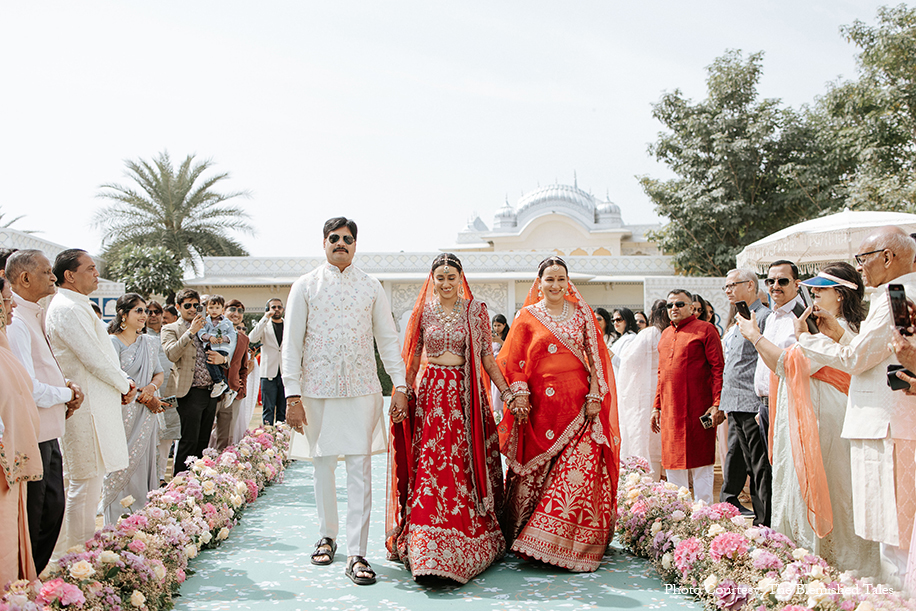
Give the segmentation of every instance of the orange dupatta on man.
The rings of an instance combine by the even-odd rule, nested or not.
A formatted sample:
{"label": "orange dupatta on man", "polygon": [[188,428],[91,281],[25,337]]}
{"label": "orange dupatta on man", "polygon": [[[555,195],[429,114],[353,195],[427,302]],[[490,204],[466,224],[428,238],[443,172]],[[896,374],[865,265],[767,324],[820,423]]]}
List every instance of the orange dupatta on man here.
{"label": "orange dupatta on man", "polygon": [[[496,360],[513,391],[528,390],[531,409],[526,423],[520,423],[507,407],[499,427],[501,448],[509,466],[503,529],[514,553],[576,571],[596,571],[613,533],[616,515],[616,492],[619,473],[619,431],[614,381],[609,352],[598,331],[594,314],[570,282],[566,298],[576,310],[567,320],[556,323],[537,304],[538,284],[536,280]],[[599,415],[592,420],[585,418],[584,407],[590,388],[590,365],[595,368],[602,400]]]}

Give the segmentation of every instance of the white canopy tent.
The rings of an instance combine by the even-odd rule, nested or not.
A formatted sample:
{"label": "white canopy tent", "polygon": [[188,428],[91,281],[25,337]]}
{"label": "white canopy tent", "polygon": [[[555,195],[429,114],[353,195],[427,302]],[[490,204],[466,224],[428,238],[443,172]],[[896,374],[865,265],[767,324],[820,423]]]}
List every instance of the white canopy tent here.
{"label": "white canopy tent", "polygon": [[889,225],[898,226],[908,233],[916,232],[916,214],[875,211],[851,211],[847,209],[840,213],[809,220],[786,228],[747,246],[736,256],[738,268],[755,270],[764,274],[772,262],[782,259],[790,260],[796,263],[800,271],[807,274],[814,274],[822,264],[834,261],[846,261],[854,265],[853,256],[857,253],[862,240],[876,228]]}

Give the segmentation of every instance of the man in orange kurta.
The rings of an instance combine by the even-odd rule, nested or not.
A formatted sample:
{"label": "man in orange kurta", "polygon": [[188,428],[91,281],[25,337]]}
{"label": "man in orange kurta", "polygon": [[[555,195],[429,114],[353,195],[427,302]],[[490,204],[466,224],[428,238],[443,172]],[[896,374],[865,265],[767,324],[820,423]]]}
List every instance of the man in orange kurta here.
{"label": "man in orange kurta", "polygon": [[[671,325],[662,334],[658,345],[659,357],[658,382],[651,424],[653,432],[662,431],[662,465],[665,469],[668,481],[680,486],[689,487],[689,475],[693,477],[695,499],[713,503],[713,467],[715,460],[715,429],[725,418],[719,408],[724,362],[720,337],[712,324],[697,319],[691,312],[693,297],[688,291],[677,289],[668,294],[667,305]],[[708,414],[713,425],[706,429],[699,418]]]}

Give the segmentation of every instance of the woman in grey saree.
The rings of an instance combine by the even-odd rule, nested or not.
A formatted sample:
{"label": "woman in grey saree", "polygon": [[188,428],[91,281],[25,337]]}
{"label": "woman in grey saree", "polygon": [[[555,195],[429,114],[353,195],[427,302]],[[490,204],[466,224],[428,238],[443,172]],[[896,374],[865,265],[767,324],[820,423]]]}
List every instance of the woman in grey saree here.
{"label": "woman in grey saree", "polygon": [[116,317],[108,327],[112,342],[118,353],[122,370],[136,382],[138,390],[136,400],[122,407],[122,415],[129,453],[129,466],[125,469],[107,474],[104,480],[100,509],[104,514],[105,524],[114,524],[125,511],[125,507],[121,505],[121,500],[129,496],[135,500],[129,509],[134,510],[142,508],[145,504],[148,492],[159,487],[158,467],[158,420],[156,414],[162,411],[157,394],[164,378],[163,370],[158,358],[159,345],[153,338],[143,333],[147,318],[146,302],[138,295],[129,292],[118,299]]}

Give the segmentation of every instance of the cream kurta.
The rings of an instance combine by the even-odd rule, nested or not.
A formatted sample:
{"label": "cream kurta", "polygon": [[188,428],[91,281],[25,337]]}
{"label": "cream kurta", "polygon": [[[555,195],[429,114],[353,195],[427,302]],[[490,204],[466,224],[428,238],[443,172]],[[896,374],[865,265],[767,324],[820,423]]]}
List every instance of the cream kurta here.
{"label": "cream kurta", "polygon": [[299,395],[303,397],[308,422],[305,439],[296,436],[292,456],[299,457],[368,454],[386,448],[380,383],[377,375],[373,344],[374,339],[386,370],[395,386],[405,385],[405,368],[401,359],[396,330],[384,290],[378,281],[351,265],[341,272],[334,266],[326,264],[296,280],[287,301],[281,367],[287,396]]}
{"label": "cream kurta", "polygon": [[[892,321],[887,294],[887,285],[881,285],[871,297],[871,305],[867,318],[862,322],[859,335],[854,337],[846,332],[838,344],[822,335],[804,334],[799,342],[814,366],[830,366],[851,374],[848,402],[841,437],[853,441],[853,504],[856,534],[863,538],[888,544],[908,546],[908,534],[913,522],[913,504],[909,492],[913,482],[901,489],[900,477],[912,477],[913,452],[894,453],[894,440],[916,440],[916,398],[890,389],[886,381],[886,366],[897,361],[889,345],[892,335]],[[892,284],[903,284],[910,298],[916,297],[916,274],[910,273],[895,279]],[[856,460],[856,453],[862,453],[863,460]],[[896,515],[895,507],[906,515]],[[902,464],[904,473],[898,472]]]}
{"label": "cream kurta", "polygon": [[97,471],[100,463],[106,473],[128,468],[128,452],[121,412],[121,395],[129,392],[130,386],[127,375],[121,370],[119,361],[104,324],[93,312],[87,296],[61,288],[52,300],[47,312],[47,326],[52,348],[65,376],[78,384],[86,395],[83,404],[66,422],[66,429],[62,439],[62,451],[67,472],[71,479],[88,479],[104,474]]}

